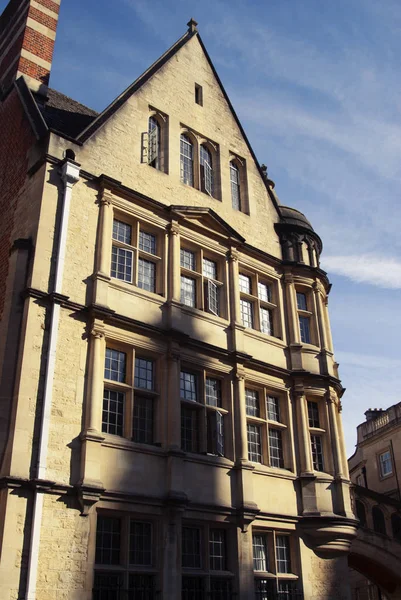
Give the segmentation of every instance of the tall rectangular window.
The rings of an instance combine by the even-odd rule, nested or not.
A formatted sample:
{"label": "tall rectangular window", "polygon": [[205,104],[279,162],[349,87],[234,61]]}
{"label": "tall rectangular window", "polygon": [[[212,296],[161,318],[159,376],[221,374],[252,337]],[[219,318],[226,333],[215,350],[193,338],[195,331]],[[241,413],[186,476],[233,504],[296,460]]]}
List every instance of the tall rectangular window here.
{"label": "tall rectangular window", "polygon": [[392,465],[392,461],[391,454],[389,450],[387,450],[379,455],[380,471],[382,477],[384,477],[392,474],[393,470]]}
{"label": "tall rectangular window", "polygon": [[319,410],[319,406],[317,402],[312,401],[308,401],[307,403],[308,411],[308,415],[309,427],[314,428],[320,428]]}
{"label": "tall rectangular window", "polygon": [[202,567],[201,554],[201,529],[194,527],[182,527],[182,568],[200,569]]}
{"label": "tall rectangular window", "polygon": [[153,406],[154,402],[153,398],[143,397],[135,395],[133,414],[133,426],[132,435],[133,441],[140,443],[151,444],[153,443],[154,431],[154,413]]}
{"label": "tall rectangular window", "polygon": [[261,571],[265,572],[269,571],[268,560],[268,555],[267,536],[263,534],[253,534],[253,567],[255,571]]}
{"label": "tall rectangular window", "polygon": [[180,252],[180,261],[181,267],[194,271],[196,268],[196,257],[195,253],[189,250],[185,249],[182,248]]}
{"label": "tall rectangular window", "polygon": [[105,369],[104,375],[106,379],[119,382],[125,382],[126,366],[126,353],[118,351],[110,348],[106,348]]}
{"label": "tall rectangular window", "polygon": [[140,522],[131,519],[130,524],[129,562],[131,565],[150,566],[152,565],[152,523]]}
{"label": "tall rectangular window", "polygon": [[254,320],[253,317],[253,307],[252,303],[246,300],[241,299],[240,302],[240,306],[242,323],[245,327],[253,329]]}
{"label": "tall rectangular window", "polygon": [[214,378],[206,377],[205,387],[206,397],[206,404],[210,406],[221,407],[221,380]]}
{"label": "tall rectangular window", "polygon": [[245,388],[246,411],[246,415],[254,417],[260,417],[260,410],[259,395],[258,391],[251,389]]}
{"label": "tall rectangular window", "polygon": [[156,236],[141,229],[139,235],[139,249],[152,255],[156,255]]}
{"label": "tall rectangular window", "polygon": [[180,376],[180,393],[181,399],[189,401],[197,402],[197,378],[196,374],[183,371],[181,371]]}
{"label": "tall rectangular window", "polygon": [[322,437],[318,435],[311,434],[311,447],[313,467],[315,471],[324,471],[323,451],[322,442]]}
{"label": "tall rectangular window", "polygon": [[124,426],[124,416],[125,394],[114,390],[104,389],[102,417],[102,432],[120,436],[123,436]]}
{"label": "tall rectangular window", "polygon": [[252,462],[262,462],[262,450],[260,430],[260,426],[249,423],[247,424],[248,444],[248,459]]}
{"label": "tall rectangular window", "polygon": [[196,280],[185,276],[181,275],[181,303],[187,306],[196,307]]}
{"label": "tall rectangular window", "polygon": [[194,187],[194,180],[193,157],[193,145],[191,141],[187,135],[182,134],[180,140],[180,159],[181,181],[187,185]]}
{"label": "tall rectangular window", "polygon": [[236,210],[241,211],[241,199],[240,176],[240,171],[238,167],[235,162],[230,162],[230,179],[231,185],[232,207]]}
{"label": "tall rectangular window", "polygon": [[260,328],[263,334],[264,333],[265,333],[269,335],[273,335],[273,322],[272,311],[261,306],[260,311]]}
{"label": "tall rectangular window", "polygon": [[247,294],[251,294],[252,293],[252,289],[251,278],[248,276],[240,273],[239,278],[239,283],[240,291]]}
{"label": "tall rectangular window", "polygon": [[181,406],[181,446],[183,451],[196,453],[198,451],[198,410],[185,406]]}
{"label": "tall rectangular window", "polygon": [[219,571],[226,570],[226,554],[225,531],[221,529],[210,529],[209,536],[209,561],[210,569]]}
{"label": "tall rectangular window", "polygon": [[257,273],[250,275],[243,273],[239,273],[240,306],[242,323],[245,327],[258,330],[267,335],[274,336],[276,328],[278,332],[278,325],[275,326],[275,311],[277,307],[273,302],[273,296],[272,285],[266,281]]}
{"label": "tall rectangular window", "polygon": [[276,535],[276,553],[277,573],[291,573],[291,567],[290,544],[290,540],[289,536],[283,535]]}
{"label": "tall rectangular window", "polygon": [[149,390],[154,390],[154,361],[149,359],[143,358],[138,356],[135,359],[135,367],[134,386],[138,388]]}
{"label": "tall rectangular window", "polygon": [[269,428],[269,448],[270,466],[277,468],[284,468],[284,463],[283,448],[281,431],[276,429]]}
{"label": "tall rectangular window", "polygon": [[299,316],[299,320],[300,332],[301,342],[304,343],[310,344],[311,342],[310,329],[310,321],[309,317],[301,316]]}
{"label": "tall rectangular window", "polygon": [[102,516],[98,516],[97,522],[96,539],[96,553],[95,562],[104,565],[118,565],[120,561],[121,529],[121,522],[120,518]]}
{"label": "tall rectangular window", "polygon": [[151,261],[140,258],[138,260],[138,287],[152,292],[156,292],[156,265]]}
{"label": "tall rectangular window", "polygon": [[268,419],[273,421],[280,422],[280,411],[279,398],[272,396],[269,395],[267,399],[267,407]]}

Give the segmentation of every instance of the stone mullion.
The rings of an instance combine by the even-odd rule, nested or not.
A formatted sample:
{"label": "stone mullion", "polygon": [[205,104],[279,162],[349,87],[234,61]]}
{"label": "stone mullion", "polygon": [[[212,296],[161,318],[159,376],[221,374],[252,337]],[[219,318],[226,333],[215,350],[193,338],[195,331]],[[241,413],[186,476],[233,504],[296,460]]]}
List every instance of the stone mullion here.
{"label": "stone mullion", "polygon": [[178,221],[173,221],[169,227],[169,243],[168,266],[168,300],[171,301],[180,302],[181,296],[180,265],[180,227]]}
{"label": "stone mullion", "polygon": [[97,433],[101,431],[102,414],[104,379],[105,341],[105,337],[104,333],[98,326],[94,326],[91,335],[90,354],[91,352],[90,363],[90,371],[87,402],[86,431]]}
{"label": "stone mullion", "polygon": [[300,344],[300,335],[298,317],[297,305],[296,296],[296,292],[293,277],[289,272],[284,275],[285,295],[286,301],[289,318],[290,340],[289,338],[290,343]]}
{"label": "stone mullion", "polygon": [[310,436],[308,424],[307,407],[307,402],[303,390],[296,389],[294,392],[299,436],[299,449],[301,465],[301,473],[312,474],[313,470],[310,440]]}
{"label": "stone mullion", "polygon": [[241,320],[240,303],[239,280],[239,268],[238,259],[239,255],[237,249],[232,248],[229,253],[228,258],[229,264],[229,268],[230,310],[231,321],[232,327],[239,324],[242,325]]}
{"label": "stone mullion", "polygon": [[320,336],[320,345],[323,350],[327,350],[328,346],[326,330],[324,317],[322,297],[322,291],[320,283],[315,282],[313,288],[316,307],[316,311],[318,324],[318,328]]}
{"label": "stone mullion", "polygon": [[234,396],[236,408],[234,414],[237,415],[236,440],[236,446],[235,451],[237,462],[248,462],[247,424],[245,390],[245,374],[242,372],[237,370],[234,381]]}

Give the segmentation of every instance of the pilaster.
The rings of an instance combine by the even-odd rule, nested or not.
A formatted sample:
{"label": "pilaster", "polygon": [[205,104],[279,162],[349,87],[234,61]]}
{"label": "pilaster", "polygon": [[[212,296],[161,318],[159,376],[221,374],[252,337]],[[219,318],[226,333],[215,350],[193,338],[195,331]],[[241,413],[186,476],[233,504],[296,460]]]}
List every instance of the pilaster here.
{"label": "pilaster", "polygon": [[103,190],[100,195],[99,202],[99,219],[97,249],[97,261],[96,270],[93,278],[94,282],[93,302],[97,305],[108,307],[108,285],[111,279],[110,277],[111,259],[113,211],[111,197],[107,191]]}

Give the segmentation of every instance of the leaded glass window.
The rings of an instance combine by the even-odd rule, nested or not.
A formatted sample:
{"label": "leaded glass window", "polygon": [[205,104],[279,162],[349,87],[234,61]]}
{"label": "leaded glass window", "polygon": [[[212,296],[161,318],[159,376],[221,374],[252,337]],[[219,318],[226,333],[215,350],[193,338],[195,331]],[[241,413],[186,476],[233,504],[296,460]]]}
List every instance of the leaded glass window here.
{"label": "leaded glass window", "polygon": [[240,172],[238,166],[234,162],[230,162],[230,179],[231,185],[232,207],[236,210],[241,210],[241,200],[240,177]]}
{"label": "leaded glass window", "polygon": [[153,360],[143,358],[139,357],[135,357],[135,367],[134,386],[138,388],[149,390],[154,390],[154,364]]}
{"label": "leaded glass window", "polygon": [[291,573],[291,567],[290,544],[290,540],[289,536],[283,535],[276,535],[276,555],[277,573]]}
{"label": "leaded glass window", "polygon": [[180,261],[181,267],[185,268],[189,270],[196,270],[196,261],[195,252],[182,248],[181,247],[180,254]]}
{"label": "leaded glass window", "polygon": [[211,570],[216,570],[221,571],[226,569],[226,554],[225,531],[221,529],[210,529],[209,534],[209,565]]}
{"label": "leaded glass window", "polygon": [[319,411],[319,406],[317,402],[312,401],[308,401],[307,403],[308,411],[308,417],[309,427],[316,428],[320,428]]}
{"label": "leaded glass window", "polygon": [[123,436],[124,413],[125,394],[114,390],[104,389],[103,399],[102,420],[102,432],[114,435]]}
{"label": "leaded glass window", "polygon": [[263,534],[253,534],[253,569],[256,571],[261,571],[265,572],[269,571],[268,560],[268,553],[267,536]]}
{"label": "leaded glass window", "polygon": [[181,371],[180,376],[180,395],[181,399],[186,400],[197,402],[197,375],[192,373]]}
{"label": "leaded glass window", "polygon": [[255,390],[246,388],[245,392],[246,406],[246,415],[254,417],[260,417],[260,409],[259,396],[259,392]]}
{"label": "leaded glass window", "polygon": [[126,366],[126,353],[118,351],[110,348],[106,348],[105,366],[104,377],[110,380],[120,382],[125,382]]}
{"label": "leaded glass window", "polygon": [[188,136],[182,134],[180,138],[180,159],[181,181],[186,184],[190,186],[194,186],[193,158],[193,145]]}
{"label": "leaded glass window", "polygon": [[202,565],[201,556],[201,530],[196,527],[182,527],[182,567],[187,568],[200,569]]}
{"label": "leaded glass window", "polygon": [[246,300],[241,299],[240,301],[240,305],[242,324],[247,328],[253,328],[253,304],[250,302]]}
{"label": "leaded glass window", "polygon": [[153,262],[146,260],[142,258],[138,258],[138,287],[152,292],[156,292],[156,266]]}
{"label": "leaded glass window", "polygon": [[204,191],[212,196],[213,194],[213,176],[212,157],[210,152],[206,146],[202,145],[200,147],[200,157],[201,179],[201,185],[202,191]]}
{"label": "leaded glass window", "polygon": [[221,406],[221,380],[209,377],[206,377],[205,388],[206,404],[210,406],[219,407]]}
{"label": "leaded glass window", "polygon": [[146,252],[150,254],[156,255],[156,236],[150,233],[146,232],[141,229],[139,233],[139,249]]}
{"label": "leaded glass window", "polygon": [[270,466],[277,468],[283,468],[284,466],[283,448],[282,439],[282,435],[280,430],[269,428],[269,450]]}
{"label": "leaded glass window", "polygon": [[272,421],[280,422],[280,403],[279,398],[272,396],[269,395],[267,399],[267,415],[269,420],[274,420]]}
{"label": "leaded glass window", "polygon": [[187,306],[196,307],[196,280],[192,278],[188,277],[184,275],[181,275],[181,303]]}
{"label": "leaded glass window", "polygon": [[313,435],[312,433],[311,438],[311,444],[312,458],[313,466],[314,470],[319,471],[324,471],[323,451],[322,442],[322,437],[318,435]]}
{"label": "leaded glass window", "polygon": [[148,136],[148,164],[156,169],[160,169],[160,152],[161,130],[160,125],[155,117],[151,116],[149,119]]}
{"label": "leaded glass window", "polygon": [[118,565],[120,562],[121,527],[121,520],[118,518],[98,515],[97,521],[96,540],[96,554],[95,561],[97,564],[112,565]]}
{"label": "leaded glass window", "polygon": [[250,461],[255,462],[262,462],[262,452],[261,437],[260,426],[253,424],[249,423],[247,424],[248,444],[248,457]]}
{"label": "leaded glass window", "polygon": [[140,443],[151,444],[153,443],[154,418],[154,402],[153,398],[147,397],[142,397],[135,394],[133,413],[133,427],[132,431],[133,441]]}

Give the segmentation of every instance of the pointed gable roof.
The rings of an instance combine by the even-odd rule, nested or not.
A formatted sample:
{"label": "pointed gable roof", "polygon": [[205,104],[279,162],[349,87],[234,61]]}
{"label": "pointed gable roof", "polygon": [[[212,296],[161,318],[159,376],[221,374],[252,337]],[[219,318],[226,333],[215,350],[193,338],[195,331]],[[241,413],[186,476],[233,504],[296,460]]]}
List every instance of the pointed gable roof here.
{"label": "pointed gable roof", "polygon": [[197,23],[192,19],[188,23],[189,28],[186,33],[178,40],[119,96],[84,129],[77,137],[78,142],[83,143],[89,139],[115,112],[161,68],[193,37],[197,38],[209,65],[224,97],[235,121],[245,142],[257,168],[273,205],[280,216],[279,206],[275,196],[272,192],[265,174],[259,163],[243,128],[214,66],[198,31],[196,27]]}
{"label": "pointed gable roof", "polygon": [[211,208],[194,206],[172,205],[168,207],[169,212],[174,216],[190,221],[206,230],[211,229],[217,233],[233,240],[241,244],[245,242],[245,238],[242,236],[233,228]]}

